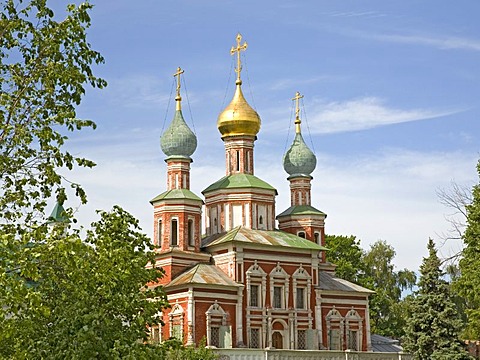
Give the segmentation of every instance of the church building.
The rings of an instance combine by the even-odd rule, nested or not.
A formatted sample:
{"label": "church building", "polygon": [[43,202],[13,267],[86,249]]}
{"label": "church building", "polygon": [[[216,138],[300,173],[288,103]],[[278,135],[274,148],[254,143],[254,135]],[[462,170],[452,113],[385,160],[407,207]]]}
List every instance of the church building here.
{"label": "church building", "polygon": [[180,89],[180,77],[183,72],[179,67],[175,75],[177,79],[176,108],[172,122],[161,138],[161,147],[166,156],[167,170],[166,190],[151,200],[154,216],[154,243],[156,247],[156,266],[163,268],[166,273],[159,283],[165,288],[171,308],[162,310],[163,325],[151,329],[152,337],[156,342],[175,337],[187,344],[198,344],[204,337],[208,346],[223,348],[239,347],[256,348],[296,349],[371,350],[368,297],[373,292],[335,276],[335,265],[326,262],[324,244],[326,214],[311,205],[311,175],[316,166],[316,158],[302,137],[299,105],[300,93],[296,93],[295,139],[282,160],[290,187],[291,206],[277,213],[275,205],[276,189],[255,175],[254,156],[254,145],[261,127],[261,117],[247,102],[242,92],[240,52],[246,49],[247,45],[239,33],[230,53],[236,57],[236,84],[233,99],[218,117],[217,127],[225,147],[225,176],[212,182],[199,196],[190,190],[190,167],[198,139],[183,119]]}

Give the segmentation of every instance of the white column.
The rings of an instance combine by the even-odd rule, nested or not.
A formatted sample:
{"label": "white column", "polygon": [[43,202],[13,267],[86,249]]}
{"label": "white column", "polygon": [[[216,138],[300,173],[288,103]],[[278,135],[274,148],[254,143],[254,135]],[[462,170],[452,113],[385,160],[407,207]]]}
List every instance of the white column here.
{"label": "white column", "polygon": [[242,285],[238,290],[237,295],[236,316],[236,346],[239,347],[244,345],[243,336],[243,323],[244,319],[242,315],[243,305],[243,292],[244,288]]}
{"label": "white column", "polygon": [[194,320],[193,322],[194,316],[194,308],[193,289],[189,287],[188,294],[187,316],[188,331],[187,336],[187,345],[191,345],[194,344]]}

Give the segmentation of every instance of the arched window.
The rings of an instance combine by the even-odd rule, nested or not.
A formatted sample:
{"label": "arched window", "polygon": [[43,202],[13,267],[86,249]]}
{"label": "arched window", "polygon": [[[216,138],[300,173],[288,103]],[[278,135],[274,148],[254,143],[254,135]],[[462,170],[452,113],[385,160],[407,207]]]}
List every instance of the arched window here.
{"label": "arched window", "polygon": [[171,227],[170,242],[171,246],[178,246],[178,220],[176,219],[172,219],[171,222]]}
{"label": "arched window", "polygon": [[237,149],[236,154],[236,167],[237,171],[240,171],[240,153]]}
{"label": "arched window", "polygon": [[301,231],[297,233],[297,237],[298,236],[305,239],[306,237],[305,232],[303,231]]}
{"label": "arched window", "polygon": [[314,235],[314,240],[316,244],[320,245],[320,234],[317,232],[315,232]]}
{"label": "arched window", "polygon": [[259,217],[259,225],[263,225],[263,217],[261,214]]}
{"label": "arched window", "polygon": [[192,219],[189,219],[188,222],[188,245],[191,246],[195,246],[194,235],[194,223]]}

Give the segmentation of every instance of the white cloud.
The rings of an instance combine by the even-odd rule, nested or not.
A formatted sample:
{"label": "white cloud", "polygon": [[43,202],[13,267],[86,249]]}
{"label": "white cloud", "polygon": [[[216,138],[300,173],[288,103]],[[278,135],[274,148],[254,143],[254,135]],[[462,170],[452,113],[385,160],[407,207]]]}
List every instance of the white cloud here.
{"label": "white cloud", "polygon": [[[311,134],[339,133],[343,132],[363,130],[387,125],[428,119],[450,115],[459,112],[459,110],[406,109],[402,109],[390,107],[382,99],[375,97],[365,97],[363,98],[353,99],[341,102],[328,102],[320,101],[309,106],[308,114],[315,114],[308,117]],[[276,131],[279,124],[274,123],[265,126],[266,131]]]}

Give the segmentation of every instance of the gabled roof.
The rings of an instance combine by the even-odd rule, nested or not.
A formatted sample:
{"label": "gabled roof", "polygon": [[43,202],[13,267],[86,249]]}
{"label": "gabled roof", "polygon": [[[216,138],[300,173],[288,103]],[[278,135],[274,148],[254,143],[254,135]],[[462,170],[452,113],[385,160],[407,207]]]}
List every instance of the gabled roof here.
{"label": "gabled roof", "polygon": [[327,272],[323,271],[319,271],[319,288],[322,290],[332,291],[347,292],[352,292],[370,294],[376,293],[371,290],[343,279],[337,277],[332,273]]}
{"label": "gabled roof", "polygon": [[237,287],[241,286],[234,281],[230,278],[221,270],[215,266],[210,264],[205,264],[200,263],[180,274],[167,285],[166,284],[166,288],[182,285],[220,285],[233,287]]}
{"label": "gabled roof", "polygon": [[274,190],[276,195],[277,193],[276,189],[272,186],[264,181],[253,175],[240,173],[242,174],[238,174],[228,175],[224,177],[212,184],[202,191],[203,194],[216,190],[224,189],[247,188],[256,188],[270,190]]}
{"label": "gabled roof", "polygon": [[168,190],[162,193],[151,200],[150,199],[150,203],[153,203],[160,200],[175,199],[186,199],[200,201],[204,202],[201,198],[196,195],[191,191],[187,189],[171,189],[173,190]]}
{"label": "gabled roof", "polygon": [[297,206],[292,206],[287,209],[275,217],[278,218],[283,216],[294,215],[322,215],[326,217],[327,215],[323,212],[310,205],[295,205]]}
{"label": "gabled roof", "polygon": [[241,226],[239,226],[225,233],[213,235],[202,240],[202,247],[209,247],[215,245],[231,242],[239,242],[249,244],[258,244],[268,246],[284,247],[300,249],[325,250],[329,250],[328,249],[311,241],[283,231],[277,230],[268,231],[266,230],[255,230]]}

